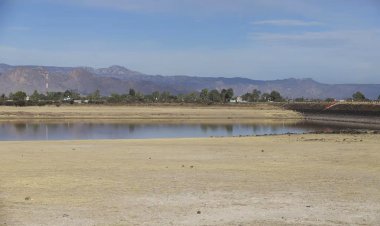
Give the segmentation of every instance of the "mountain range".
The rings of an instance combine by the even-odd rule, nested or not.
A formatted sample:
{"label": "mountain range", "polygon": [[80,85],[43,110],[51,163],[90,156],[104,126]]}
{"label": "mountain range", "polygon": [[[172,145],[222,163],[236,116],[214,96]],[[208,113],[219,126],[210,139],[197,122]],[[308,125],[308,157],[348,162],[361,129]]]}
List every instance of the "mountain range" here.
{"label": "mountain range", "polygon": [[174,94],[195,92],[206,88],[210,90],[214,89],[233,88],[236,95],[241,95],[254,89],[257,89],[263,92],[279,91],[283,96],[290,98],[302,97],[309,98],[318,98],[323,99],[328,97],[342,99],[351,97],[354,92],[359,91],[365,94],[366,98],[375,99],[380,95],[380,84],[327,84],[321,83],[309,78],[303,79],[297,79],[293,78],[276,80],[255,80],[239,77],[230,78],[220,77],[207,77],[185,76],[180,75],[174,76],[150,75],[130,70],[121,66],[113,66],[106,68],[75,67],[33,66],[14,66],[6,64],[0,64],[0,93],[6,94],[21,90],[29,94],[36,90],[40,92],[46,92],[45,88],[46,74],[48,74],[49,91],[56,91],[75,90],[84,95],[89,94],[98,89],[104,95],[108,95],[112,93],[126,93],[131,88],[142,93],[151,93],[155,91],[168,91]]}

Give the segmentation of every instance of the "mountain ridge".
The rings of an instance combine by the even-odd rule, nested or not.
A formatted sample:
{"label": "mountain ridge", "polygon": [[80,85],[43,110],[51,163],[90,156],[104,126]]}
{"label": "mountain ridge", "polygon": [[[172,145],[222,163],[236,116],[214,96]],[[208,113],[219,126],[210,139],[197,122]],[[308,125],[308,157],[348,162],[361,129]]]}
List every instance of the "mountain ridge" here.
{"label": "mountain ridge", "polygon": [[150,75],[128,69],[122,66],[114,65],[106,68],[78,67],[63,67],[49,66],[27,65],[14,66],[6,64],[0,64],[0,93],[6,94],[20,90],[24,91],[30,94],[35,90],[41,92],[45,92],[45,77],[44,72],[47,71],[49,75],[49,91],[64,91],[68,89],[76,90],[82,94],[89,94],[99,89],[103,95],[108,95],[112,93],[126,93],[131,88],[143,93],[150,93],[156,91],[168,91],[174,94],[184,93],[197,92],[205,88],[210,89],[214,89],[233,88],[237,95],[241,95],[254,89],[260,90],[263,92],[279,91],[283,96],[290,98],[304,97],[307,98],[318,98],[322,99],[330,97],[340,99],[351,97],[352,93],[359,91],[363,92],[368,98],[375,99],[380,95],[380,84],[327,84],[318,82],[310,78],[298,79],[294,78],[270,80],[257,80],[241,77],[234,77],[230,78],[222,77],[200,77],[184,75],[165,76],[161,75]]}

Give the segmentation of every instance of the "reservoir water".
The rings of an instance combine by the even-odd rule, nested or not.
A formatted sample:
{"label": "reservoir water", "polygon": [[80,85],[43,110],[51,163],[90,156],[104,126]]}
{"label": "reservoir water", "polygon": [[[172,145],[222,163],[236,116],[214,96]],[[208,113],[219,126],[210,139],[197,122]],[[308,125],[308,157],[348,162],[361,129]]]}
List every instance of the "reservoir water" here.
{"label": "reservoir water", "polygon": [[200,137],[223,136],[238,136],[293,133],[303,133],[317,131],[328,131],[347,128],[347,126],[343,126],[310,122],[305,121],[293,123],[285,122],[269,123],[237,124],[157,124],[158,123],[143,124],[115,122],[110,123],[82,122],[0,122],[0,140],[4,141],[19,140],[80,140],[103,139],[136,139],[159,138],[181,138]]}

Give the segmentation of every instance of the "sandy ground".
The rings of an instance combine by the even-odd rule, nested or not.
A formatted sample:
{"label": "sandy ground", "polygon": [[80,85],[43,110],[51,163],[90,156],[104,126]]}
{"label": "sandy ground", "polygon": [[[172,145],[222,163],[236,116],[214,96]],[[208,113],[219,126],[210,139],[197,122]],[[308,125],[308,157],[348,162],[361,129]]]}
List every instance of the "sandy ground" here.
{"label": "sandy ground", "polygon": [[52,106],[34,107],[12,107],[0,106],[0,120],[21,120],[25,119],[29,120],[48,119],[77,119],[117,120],[154,120],[175,122],[190,121],[203,122],[216,121],[236,121],[243,122],[255,119],[263,119],[267,120],[276,119],[297,119],[301,118],[300,114],[292,111],[287,111],[275,106],[266,104],[257,104],[259,105],[241,106],[152,106],[93,106],[89,105],[75,106],[64,106],[58,107]]}
{"label": "sandy ground", "polygon": [[9,225],[285,225],[380,225],[380,135],[323,135],[290,135],[257,137],[184,139],[139,140],[0,142],[0,224]]}

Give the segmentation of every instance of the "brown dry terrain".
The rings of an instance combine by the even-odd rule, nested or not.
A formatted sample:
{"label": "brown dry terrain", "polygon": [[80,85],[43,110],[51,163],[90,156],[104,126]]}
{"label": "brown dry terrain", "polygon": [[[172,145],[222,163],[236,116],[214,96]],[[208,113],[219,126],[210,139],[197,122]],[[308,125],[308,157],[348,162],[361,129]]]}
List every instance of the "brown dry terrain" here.
{"label": "brown dry terrain", "polygon": [[73,119],[122,120],[145,120],[180,121],[195,120],[198,122],[209,122],[210,120],[221,121],[241,121],[255,119],[301,119],[300,114],[292,111],[287,111],[275,106],[266,104],[260,104],[252,106],[199,106],[96,106],[92,105],[72,106],[64,106],[58,107],[54,106],[32,107],[14,107],[0,106],[0,120],[44,119]]}
{"label": "brown dry terrain", "polygon": [[313,135],[293,135],[235,138],[176,139],[148,140],[125,140],[2,142],[0,148],[0,224],[9,225],[285,225],[378,225],[380,221],[380,135]]}
{"label": "brown dry terrain", "polygon": [[[380,135],[370,134],[309,134],[253,137],[167,139],[71,141],[38,141],[0,142],[0,225],[291,225],[380,225]],[[224,107],[220,106],[204,107],[195,106],[181,107],[170,106],[162,107],[113,107],[97,106],[33,107],[24,108],[0,107],[0,117],[4,120],[59,120],[74,119],[119,120],[181,122],[240,122],[245,120],[298,119],[302,118],[299,114],[269,105],[258,105],[253,107]]]}

